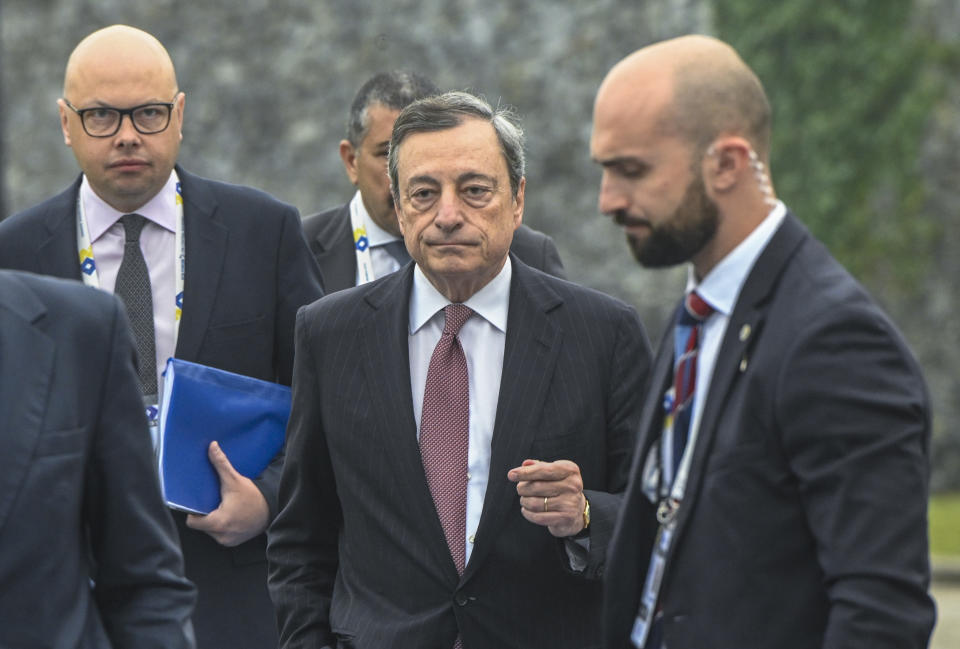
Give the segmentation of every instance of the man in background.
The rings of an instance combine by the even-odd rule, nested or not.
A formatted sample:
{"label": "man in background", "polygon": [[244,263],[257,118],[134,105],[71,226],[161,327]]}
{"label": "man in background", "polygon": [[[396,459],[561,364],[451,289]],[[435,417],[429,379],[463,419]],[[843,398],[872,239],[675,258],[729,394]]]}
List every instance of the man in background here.
{"label": "man in background", "polygon": [[118,299],[72,282],[0,270],[0,424],[0,647],[112,647],[116,649],[192,649],[194,645],[190,617],[196,592],[185,576],[174,527],[161,496],[134,364],[134,346]]}
{"label": "man in background", "polygon": [[514,232],[522,222],[525,184],[522,134],[506,113],[467,93],[450,93],[417,101],[400,113],[393,130],[389,167],[401,232],[415,263],[363,286],[335,293],[300,311],[288,454],[280,489],[281,510],[269,534],[270,584],[281,625],[281,646],[287,649],[312,647],[577,648],[594,644],[599,636],[600,577],[633,446],[640,392],[650,360],[647,340],[635,311],[617,300],[530,268],[509,251]]}
{"label": "man in background", "polygon": [[[167,51],[152,35],[128,26],[116,25],[94,32],[79,43],[68,60],[59,108],[64,141],[72,150],[83,173],[65,192],[0,222],[0,266],[84,281],[123,298],[137,343],[141,390],[148,413],[155,413],[165,362],[171,356],[270,381],[290,383],[293,359],[293,330],[296,308],[321,296],[319,273],[303,238],[297,210],[259,191],[203,179],[176,165],[186,102]],[[205,517],[174,512],[188,576],[199,590],[194,622],[200,649],[273,647],[276,643],[276,627],[266,586],[264,530],[276,511],[276,490],[283,458],[279,457],[253,481],[237,473],[215,442],[208,453],[221,481],[222,505]]]}
{"label": "man in background", "polygon": [[[392,127],[400,111],[415,100],[439,93],[437,87],[423,75],[399,71],[375,74],[361,86],[351,105],[346,138],[340,142],[339,152],[349,179],[358,189],[349,203],[306,217],[303,223],[304,233],[320,267],[325,292],[329,293],[364,283],[399,269],[410,260],[400,232],[389,183],[386,163]],[[556,276],[564,277],[563,267],[553,239],[522,224],[515,233],[511,249],[525,263]]]}
{"label": "man in background", "polygon": [[770,108],[760,81],[730,46],[709,37],[689,36],[642,48],[616,65],[601,85],[595,103],[591,155],[603,168],[599,207],[624,229],[636,259],[644,266],[660,267],[690,262],[688,286],[673,328],[664,336],[645,398],[639,440],[623,510],[612,541],[605,586],[605,646],[612,649],[869,648],[926,648],[935,615],[929,594],[927,512],[930,409],[921,371],[898,330],[871,298],[775,196],[769,174]]}

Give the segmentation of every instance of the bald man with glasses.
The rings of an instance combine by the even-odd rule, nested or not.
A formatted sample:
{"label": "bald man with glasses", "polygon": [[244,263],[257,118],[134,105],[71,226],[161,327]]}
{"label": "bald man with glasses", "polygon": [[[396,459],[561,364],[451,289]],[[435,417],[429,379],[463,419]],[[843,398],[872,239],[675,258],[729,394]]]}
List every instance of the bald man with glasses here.
{"label": "bald man with glasses", "polygon": [[[171,59],[161,43],[151,35],[128,26],[116,25],[94,32],[77,45],[67,64],[59,113],[65,144],[72,149],[82,173],[65,191],[0,223],[0,266],[78,280],[123,298],[137,345],[140,387],[148,415],[155,414],[165,361],[171,356],[266,380],[289,384],[292,375],[294,318],[297,308],[322,296],[318,269],[303,238],[298,211],[260,191],[199,178],[176,164],[182,137],[185,94],[179,87]],[[174,512],[188,576],[200,592],[193,620],[200,649],[276,647],[277,637],[272,607],[266,590],[265,529],[275,514],[281,455],[255,480],[239,475],[215,443],[208,454],[221,479],[222,504],[205,517]]]}

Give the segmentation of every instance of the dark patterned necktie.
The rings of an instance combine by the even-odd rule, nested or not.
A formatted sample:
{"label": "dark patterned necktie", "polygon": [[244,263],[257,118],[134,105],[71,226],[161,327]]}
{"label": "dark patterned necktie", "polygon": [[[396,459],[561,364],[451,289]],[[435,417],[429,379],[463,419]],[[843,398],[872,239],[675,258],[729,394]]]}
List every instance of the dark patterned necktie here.
{"label": "dark patterned necktie", "polygon": [[125,241],[123,257],[117,274],[114,293],[124,302],[136,343],[142,395],[155,396],[158,392],[156,368],[155,336],[151,286],[148,269],[139,244],[140,234],[145,223],[145,218],[137,214],[126,214],[121,219],[125,232]]}
{"label": "dark patterned necktie", "polygon": [[672,467],[671,476],[675,477],[688,440],[693,407],[697,373],[697,361],[702,324],[715,310],[696,293],[692,292],[686,296],[682,308],[678,309],[677,319],[675,327],[675,354],[674,397],[671,409],[673,422]]}
{"label": "dark patterned necktie", "polygon": [[466,497],[469,436],[469,388],[466,358],[457,335],[462,326],[473,313],[471,309],[461,304],[452,304],[445,307],[445,327],[430,360],[425,388],[419,440],[425,474],[451,554],[459,574],[463,573],[465,558]]}

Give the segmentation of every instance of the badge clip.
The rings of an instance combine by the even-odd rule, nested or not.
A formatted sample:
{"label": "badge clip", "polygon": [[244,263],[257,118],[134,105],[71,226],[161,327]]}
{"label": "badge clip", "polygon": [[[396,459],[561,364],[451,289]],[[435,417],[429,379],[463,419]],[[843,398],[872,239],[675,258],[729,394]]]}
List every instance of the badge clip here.
{"label": "badge clip", "polygon": [[678,500],[671,498],[661,500],[657,510],[656,518],[661,525],[665,526],[674,520],[679,509],[680,502]]}

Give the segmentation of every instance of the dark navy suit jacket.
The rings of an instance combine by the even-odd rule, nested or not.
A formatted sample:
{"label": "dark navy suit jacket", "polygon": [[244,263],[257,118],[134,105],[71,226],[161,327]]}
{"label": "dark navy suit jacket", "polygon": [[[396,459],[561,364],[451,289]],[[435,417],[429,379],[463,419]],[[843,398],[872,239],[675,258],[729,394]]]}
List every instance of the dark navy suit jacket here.
{"label": "dark navy suit jacket", "polygon": [[116,298],[75,283],[0,270],[0,458],[0,647],[75,647],[79,649],[193,649],[190,618],[196,593],[184,574],[174,526],[160,494],[149,435],[134,367],[134,347],[122,306]]}
{"label": "dark navy suit jacket", "polygon": [[[929,402],[921,371],[899,332],[868,294],[789,213],[750,271],[732,313],[715,364],[661,593],[664,641],[669,649],[862,649],[926,647],[934,619],[934,606],[927,592],[929,577],[926,509],[928,485]],[[638,448],[623,509],[611,545],[605,588],[605,648],[626,649],[638,607],[657,525],[653,506],[640,490],[643,459],[662,430],[662,398],[673,371],[672,329],[662,341],[645,397]]]}
{"label": "dark navy suit jacket", "polygon": [[[303,238],[298,210],[254,189],[203,179],[176,167],[183,191],[186,258],[183,307],[175,357],[262,379],[289,384],[292,376],[294,320],[297,308],[322,296],[318,271]],[[199,649],[218,649],[222,647],[270,647],[276,644],[276,623],[266,586],[265,535],[260,535],[234,548],[225,548],[204,533],[186,528],[184,514],[175,512],[189,579],[197,583],[199,597],[194,619]],[[14,268],[66,278],[80,279],[76,234],[76,201],[80,178],[67,191],[0,222],[0,268]],[[255,482],[263,494],[273,515],[276,511],[276,495],[282,461],[279,457]]]}

